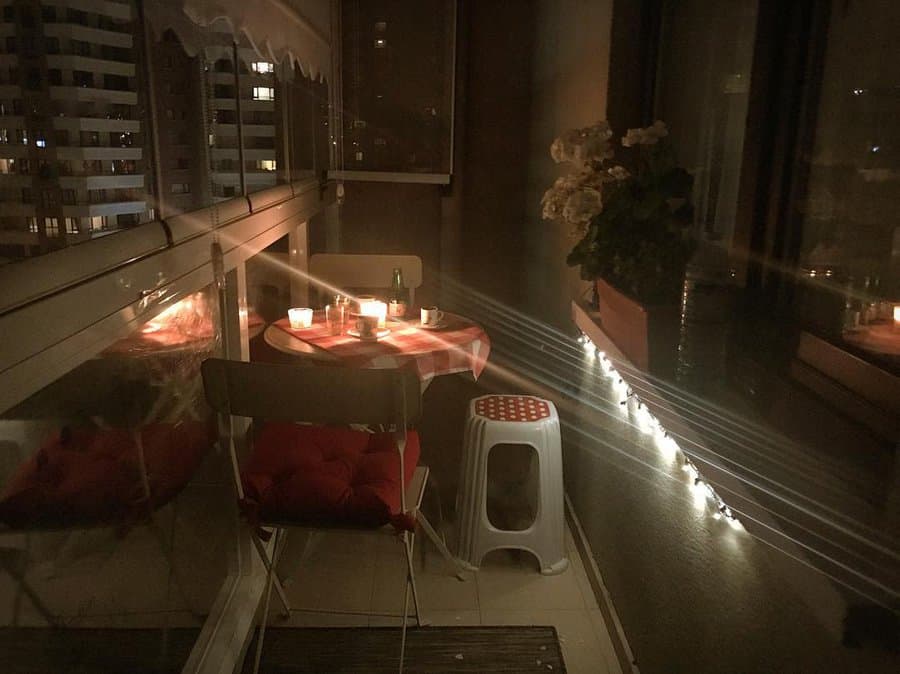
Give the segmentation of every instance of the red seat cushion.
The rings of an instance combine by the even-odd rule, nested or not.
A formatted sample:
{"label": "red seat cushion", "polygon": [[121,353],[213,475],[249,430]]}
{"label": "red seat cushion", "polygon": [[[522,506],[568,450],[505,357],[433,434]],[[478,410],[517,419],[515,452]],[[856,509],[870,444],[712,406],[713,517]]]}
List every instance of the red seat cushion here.
{"label": "red seat cushion", "polygon": [[[301,425],[280,422],[267,424],[256,439],[253,452],[242,473],[246,505],[257,510],[261,520],[284,520],[368,526],[380,526],[388,523],[401,509],[399,457],[393,433],[370,433],[343,428]],[[405,485],[411,480],[420,456],[419,438],[415,431],[409,431],[404,457]]]}
{"label": "red seat cushion", "polygon": [[105,429],[87,428],[66,429],[55,434],[30,458],[22,463],[0,495],[0,520],[13,528],[33,528],[122,523],[142,518],[151,510],[164,505],[187,484],[210,444],[209,425],[199,422],[184,422],[177,424],[155,424],[142,427],[141,435],[151,497],[147,504],[141,481],[140,465],[132,431],[120,428]]}

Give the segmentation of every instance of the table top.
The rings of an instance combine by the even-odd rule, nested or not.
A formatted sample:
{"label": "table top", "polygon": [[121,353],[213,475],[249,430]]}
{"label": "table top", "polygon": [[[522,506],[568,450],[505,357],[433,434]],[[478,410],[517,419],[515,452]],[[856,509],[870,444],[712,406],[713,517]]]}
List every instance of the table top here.
{"label": "table top", "polygon": [[445,313],[441,329],[423,329],[417,321],[388,321],[389,334],[377,340],[362,340],[345,333],[337,335],[330,334],[322,311],[315,311],[312,327],[297,330],[291,329],[288,319],[284,318],[270,325],[263,334],[266,343],[283,353],[354,367],[381,368],[394,368],[409,365],[414,366],[422,383],[427,384],[434,376],[469,371],[476,379],[484,369],[490,350],[490,339],[481,326],[462,316]]}

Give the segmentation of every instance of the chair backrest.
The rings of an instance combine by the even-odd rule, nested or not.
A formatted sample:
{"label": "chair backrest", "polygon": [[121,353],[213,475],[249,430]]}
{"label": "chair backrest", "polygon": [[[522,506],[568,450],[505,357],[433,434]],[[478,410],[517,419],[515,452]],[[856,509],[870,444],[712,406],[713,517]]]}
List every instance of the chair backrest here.
{"label": "chair backrest", "polygon": [[[415,300],[415,289],[422,285],[422,262],[420,257],[413,255],[321,254],[315,254],[309,258],[309,272],[314,284],[318,280],[339,288],[360,288],[373,289],[390,287],[392,278],[392,270],[398,267],[402,269],[404,285],[409,289],[411,305]],[[327,296],[333,294],[330,290],[319,288],[321,294]]]}
{"label": "chair backrest", "polygon": [[335,367],[303,368],[280,364],[243,362],[211,358],[203,362],[202,373],[207,402],[217,412],[236,416],[322,424],[338,424],[397,425],[401,427],[418,419],[421,409],[420,381],[411,370],[385,369],[362,369]]}

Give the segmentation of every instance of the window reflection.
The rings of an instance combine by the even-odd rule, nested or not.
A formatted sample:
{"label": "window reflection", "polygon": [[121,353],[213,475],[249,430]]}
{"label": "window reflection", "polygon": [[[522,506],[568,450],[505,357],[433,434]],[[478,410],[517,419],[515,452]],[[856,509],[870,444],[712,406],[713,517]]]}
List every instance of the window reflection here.
{"label": "window reflection", "polygon": [[[213,449],[213,427],[203,398],[199,366],[218,347],[214,295],[208,288],[175,303],[96,356],[0,416],[0,586],[0,614],[5,627],[138,627],[162,631],[173,625],[200,627],[228,572],[228,560],[236,538],[233,490],[221,457]],[[38,639],[25,641],[13,657],[12,669],[28,668],[41,653]],[[164,655],[165,639],[144,639],[146,651],[135,655],[148,662]]]}
{"label": "window reflection", "polygon": [[804,327],[838,341],[859,355],[896,371],[900,368],[900,333],[893,328],[892,302],[900,298],[900,229],[895,215],[900,186],[900,81],[892,64],[900,58],[900,47],[890,31],[900,18],[899,6],[863,0],[852,3],[832,2],[817,108],[811,120],[816,130],[810,147],[804,149],[806,192],[794,203],[800,268],[797,307]]}

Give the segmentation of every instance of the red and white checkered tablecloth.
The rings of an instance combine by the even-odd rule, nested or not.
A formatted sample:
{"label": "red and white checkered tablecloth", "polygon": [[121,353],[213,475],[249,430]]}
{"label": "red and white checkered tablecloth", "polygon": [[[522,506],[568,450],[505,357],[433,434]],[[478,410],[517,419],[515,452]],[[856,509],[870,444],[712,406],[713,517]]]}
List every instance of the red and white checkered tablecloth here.
{"label": "red and white checkered tablecloth", "polygon": [[[323,350],[347,366],[386,369],[411,365],[415,368],[424,388],[434,376],[470,371],[476,379],[484,369],[490,350],[490,339],[481,326],[461,316],[445,313],[444,319],[446,327],[439,330],[427,330],[419,328],[417,320],[404,323],[389,322],[390,334],[375,341],[364,341],[347,334],[331,335],[324,321],[324,312],[316,311],[311,328],[292,330],[287,317],[275,322],[267,329],[266,340],[270,345],[282,351],[290,350],[291,340],[271,339],[271,330],[280,330],[306,344]],[[298,355],[308,355],[308,348],[299,343],[294,352]]]}

